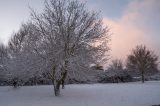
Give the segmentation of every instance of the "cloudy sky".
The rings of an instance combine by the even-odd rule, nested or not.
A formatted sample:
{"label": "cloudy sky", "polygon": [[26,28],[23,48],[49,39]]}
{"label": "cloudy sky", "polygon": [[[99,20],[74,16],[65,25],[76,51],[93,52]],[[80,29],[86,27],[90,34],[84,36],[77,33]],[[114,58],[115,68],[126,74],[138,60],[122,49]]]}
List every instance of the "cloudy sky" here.
{"label": "cloudy sky", "polygon": [[[127,54],[129,54],[132,48],[139,44],[143,44],[147,45],[147,47],[155,51],[157,55],[160,55],[160,0],[80,0],[83,1],[87,1],[87,5],[89,9],[94,10],[100,11],[104,21],[104,24],[109,26],[111,30],[110,30],[112,34],[111,39],[113,40],[110,42],[111,50],[111,54],[113,58],[118,58],[122,59],[126,57]],[[6,44],[8,40],[12,33],[17,31],[21,23],[22,23],[28,20],[30,15],[29,13],[30,11],[28,7],[30,6],[37,10],[38,11],[42,11],[43,7],[43,0],[0,0],[0,42]]]}

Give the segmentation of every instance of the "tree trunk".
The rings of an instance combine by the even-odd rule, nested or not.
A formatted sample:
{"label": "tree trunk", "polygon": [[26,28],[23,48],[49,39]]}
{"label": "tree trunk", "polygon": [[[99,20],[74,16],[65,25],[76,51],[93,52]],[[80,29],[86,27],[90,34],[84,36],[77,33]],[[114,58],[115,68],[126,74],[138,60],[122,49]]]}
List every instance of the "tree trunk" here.
{"label": "tree trunk", "polygon": [[144,70],[141,70],[141,74],[142,82],[143,84],[145,80],[144,75]]}
{"label": "tree trunk", "polygon": [[59,96],[60,94],[60,86],[62,83],[62,89],[64,89],[64,85],[67,75],[67,65],[68,61],[65,61],[64,67],[63,65],[61,69],[62,73],[61,71],[61,77],[59,79],[55,79],[55,67],[53,67],[53,73],[52,71],[51,76],[49,73],[50,77],[49,78],[51,79],[54,87],[54,92],[55,96]]}
{"label": "tree trunk", "polygon": [[57,80],[55,84],[54,82],[54,90],[55,96],[59,96],[60,94],[60,87],[61,83],[58,79],[58,82]]}
{"label": "tree trunk", "polygon": [[66,59],[64,65],[62,68],[62,74],[61,72],[62,80],[61,78],[62,89],[64,89],[64,85],[67,75],[68,70],[67,69],[68,65],[68,61]]}
{"label": "tree trunk", "polygon": [[67,70],[65,70],[66,71],[62,74],[62,76],[63,74],[61,83],[62,85],[62,89],[64,89],[64,86],[67,75]]}
{"label": "tree trunk", "polygon": [[64,89],[64,80],[62,80],[62,89]]}

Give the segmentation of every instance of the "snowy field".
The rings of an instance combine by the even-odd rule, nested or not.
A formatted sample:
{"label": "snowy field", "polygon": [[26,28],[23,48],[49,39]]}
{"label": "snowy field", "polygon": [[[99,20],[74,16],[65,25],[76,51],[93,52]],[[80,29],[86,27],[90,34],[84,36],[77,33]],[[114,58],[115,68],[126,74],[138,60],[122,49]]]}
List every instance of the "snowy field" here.
{"label": "snowy field", "polygon": [[134,83],[104,84],[92,84],[72,85],[67,85],[65,89],[61,91],[61,95],[60,97],[56,97],[54,96],[53,87],[51,86],[27,86],[16,89],[14,89],[11,87],[0,87],[0,106],[149,106],[153,105],[160,104],[160,81],[153,81],[151,82],[147,82],[143,84],[139,82]]}

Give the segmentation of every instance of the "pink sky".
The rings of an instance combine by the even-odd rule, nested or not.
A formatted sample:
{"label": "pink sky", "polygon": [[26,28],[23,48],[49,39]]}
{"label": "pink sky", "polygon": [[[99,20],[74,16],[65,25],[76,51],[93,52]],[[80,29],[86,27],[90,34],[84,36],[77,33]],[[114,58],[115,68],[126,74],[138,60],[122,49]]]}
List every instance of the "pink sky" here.
{"label": "pink sky", "polygon": [[[82,0],[84,1],[88,1],[87,6],[92,9],[98,11],[100,10],[102,14],[101,14],[104,20],[104,23],[109,26],[111,30],[109,31],[112,33],[110,45],[111,45],[111,53],[112,59],[117,58],[121,59],[125,59],[127,55],[128,54],[129,54],[132,48],[139,44],[146,44],[147,47],[150,48],[155,51],[157,55],[160,55],[160,41],[159,43],[160,37],[160,0]],[[29,17],[30,12],[28,8],[28,3],[32,7],[39,11],[41,11],[43,7],[43,0],[13,0],[15,1],[9,0],[0,0],[0,15],[1,13],[0,22],[0,43],[2,43],[7,44],[8,40],[13,32],[18,30],[21,23],[26,21],[30,18]]]}
{"label": "pink sky", "polygon": [[[160,45],[156,45],[155,47],[153,40],[148,36],[148,32],[144,26],[140,24],[139,23],[145,19],[146,15],[149,15],[152,11],[153,7],[157,5],[155,1],[153,0],[148,0],[140,1],[136,0],[131,2],[130,2],[123,13],[121,17],[117,19],[113,19],[105,17],[104,20],[104,24],[108,25],[109,26],[111,30],[110,30],[112,34],[111,39],[111,51],[112,59],[117,58],[122,59],[126,59],[126,57],[135,46],[140,44],[144,44],[149,48],[155,49],[156,51],[156,53],[160,53],[159,50],[158,51]],[[148,12],[145,12],[146,11]]]}

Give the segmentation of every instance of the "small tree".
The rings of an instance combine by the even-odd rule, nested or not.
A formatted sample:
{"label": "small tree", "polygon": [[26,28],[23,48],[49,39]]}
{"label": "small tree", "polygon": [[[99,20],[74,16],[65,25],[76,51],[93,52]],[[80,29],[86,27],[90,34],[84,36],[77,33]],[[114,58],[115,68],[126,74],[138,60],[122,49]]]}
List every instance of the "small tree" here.
{"label": "small tree", "polygon": [[123,64],[122,60],[118,59],[115,59],[114,61],[113,59],[109,67],[110,70],[118,71],[122,71],[123,69]]}
{"label": "small tree", "polygon": [[134,49],[132,51],[130,55],[128,56],[127,61],[127,69],[133,71],[139,71],[140,75],[141,74],[142,81],[144,84],[145,79],[144,76],[147,71],[150,71],[157,70],[158,62],[158,56],[156,56],[153,52],[153,51],[147,49],[145,45],[140,45],[138,46]]}
{"label": "small tree", "polygon": [[124,69],[122,60],[118,59],[116,59],[112,60],[112,61],[108,68],[107,73],[106,72],[107,77],[111,78],[112,82],[118,82],[116,83],[120,82],[131,81],[131,78],[128,74]]}
{"label": "small tree", "polygon": [[115,60],[112,60],[110,64],[107,69],[107,70],[104,71],[106,72],[101,73],[98,75],[99,79],[99,82],[103,82],[104,83],[109,82],[113,82],[113,83],[117,82],[115,83],[122,82],[127,82],[132,81],[132,78],[125,69],[124,69],[122,60],[118,59],[113,59]]}

